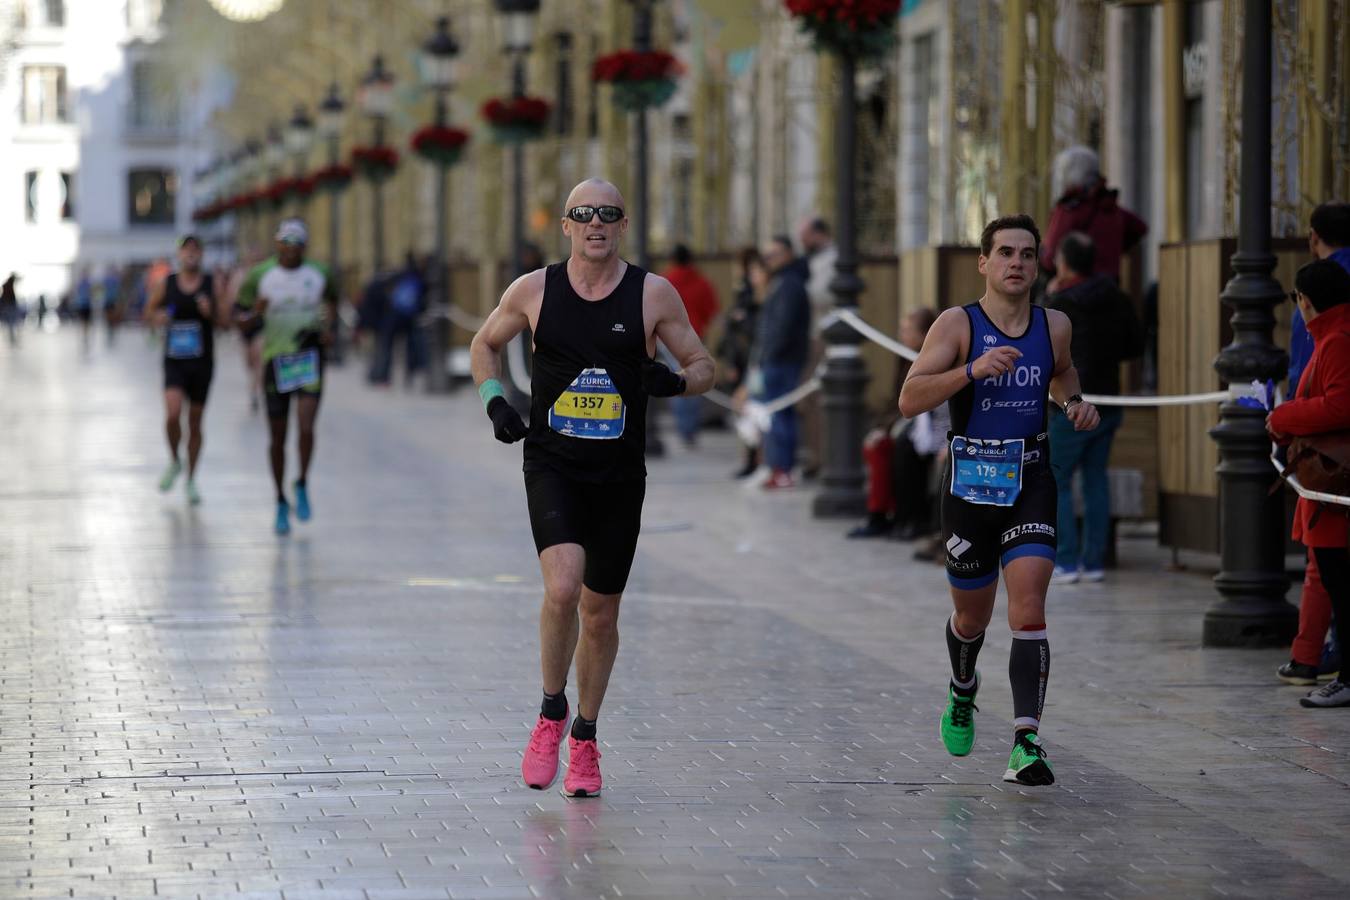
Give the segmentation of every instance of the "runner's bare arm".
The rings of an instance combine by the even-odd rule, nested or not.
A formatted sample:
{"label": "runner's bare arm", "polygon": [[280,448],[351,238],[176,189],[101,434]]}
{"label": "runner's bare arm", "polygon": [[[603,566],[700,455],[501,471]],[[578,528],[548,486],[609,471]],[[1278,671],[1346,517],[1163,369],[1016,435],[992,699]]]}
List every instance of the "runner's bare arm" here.
{"label": "runner's bare arm", "polygon": [[901,391],[898,405],[903,416],[911,418],[936,408],[963,388],[968,382],[964,366],[956,364],[960,356],[962,336],[968,329],[966,313],[959,309],[949,309],[940,314],[928,332],[917,359],[912,364]]}
{"label": "runner's bare arm", "polygon": [[[1081,394],[1081,383],[1071,355],[1072,324],[1067,315],[1057,310],[1046,310],[1055,360],[1055,369],[1049,385],[1049,393],[1052,400],[1062,408],[1069,398]],[[1099,413],[1091,403],[1080,401],[1072,404],[1066,411],[1066,415],[1078,431],[1090,430],[1096,427],[1100,419]]]}
{"label": "runner's bare arm", "polygon": [[649,274],[646,299],[656,313],[654,336],[664,344],[681,366],[679,373],[685,380],[686,388],[683,395],[688,396],[703,394],[712,387],[715,373],[714,361],[691,326],[685,307],[678,293],[667,279]]}
{"label": "runner's bare arm", "polygon": [[500,353],[512,339],[530,326],[529,309],[538,303],[544,290],[545,270],[540,269],[517,278],[505,291],[498,305],[488,317],[471,342],[470,353],[471,373],[476,386],[490,379],[500,379],[502,372]]}

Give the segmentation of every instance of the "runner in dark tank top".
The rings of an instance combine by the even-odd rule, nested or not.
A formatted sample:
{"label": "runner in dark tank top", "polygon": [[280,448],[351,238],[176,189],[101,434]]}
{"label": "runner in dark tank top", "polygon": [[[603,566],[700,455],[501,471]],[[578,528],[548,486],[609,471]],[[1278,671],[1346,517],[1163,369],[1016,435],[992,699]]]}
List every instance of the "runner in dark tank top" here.
{"label": "runner in dark tank top", "polygon": [[[562,230],[572,244],[569,260],[518,277],[472,342],[471,368],[497,438],[507,444],[525,438],[524,466],[529,515],[546,591],[539,625],[544,701],[522,758],[522,777],[528,786],[542,790],[555,780],[562,739],[567,735],[570,758],[563,790],[568,796],[594,797],[602,790],[595,724],[618,649],[617,615],[636,549],[645,494],[645,422],[649,397],[703,394],[712,385],[713,362],[690,325],[681,298],[669,282],[619,258],[618,247],[628,223],[621,194],[613,185],[595,178],[574,187],[563,210]],[[503,397],[500,357],[510,340],[529,328],[535,343],[529,427]],[[577,716],[569,734],[565,681],[575,655],[578,683]],[[654,358],[659,338],[682,368],[675,373]]]}

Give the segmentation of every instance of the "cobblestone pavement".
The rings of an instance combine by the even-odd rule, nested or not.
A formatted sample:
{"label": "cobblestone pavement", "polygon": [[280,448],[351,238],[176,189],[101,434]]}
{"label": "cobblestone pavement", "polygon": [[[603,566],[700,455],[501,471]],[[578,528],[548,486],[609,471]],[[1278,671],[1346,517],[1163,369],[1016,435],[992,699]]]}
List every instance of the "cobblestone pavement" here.
{"label": "cobblestone pavement", "polygon": [[941,569],[911,561],[905,545],[843,541],[841,524],[812,521],[808,495],[755,497],[726,480],[736,456],[724,434],[652,466],[644,535],[623,618],[623,646],[600,728],[607,788],[600,800],[569,800],[519,784],[519,754],[537,708],[536,612],[540,591],[515,449],[497,445],[471,391],[447,399],[365,388],[354,365],[331,373],[311,486],[316,518],[283,540],[272,536],[263,422],[248,413],[236,345],[224,343],[209,415],[200,509],[153,489],[163,463],[157,359],[134,331],[83,358],[71,335],[32,335],[0,363],[0,897],[524,897],[1034,897],[1347,896],[1350,856],[1336,852],[1350,824],[1350,713],[1300,710],[1297,690],[1273,683],[1282,652],[1200,650],[1200,613],[1214,595],[1205,576],[1167,573],[1147,540],[1125,542],[1126,569],[1105,586],[1056,589],[1050,605],[1054,661],[1044,731],[1060,781],[1050,789],[1017,789],[1000,781],[1010,738],[1005,631],[990,629],[976,753],[962,761],[946,756],[935,734],[947,674],[942,629],[948,606]]}

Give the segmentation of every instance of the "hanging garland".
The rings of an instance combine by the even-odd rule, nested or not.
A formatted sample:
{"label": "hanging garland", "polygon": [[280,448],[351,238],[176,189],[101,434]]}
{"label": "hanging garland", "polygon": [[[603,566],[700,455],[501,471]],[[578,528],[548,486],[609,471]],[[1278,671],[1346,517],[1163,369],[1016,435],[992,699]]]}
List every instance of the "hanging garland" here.
{"label": "hanging garland", "polygon": [[316,170],[310,177],[316,189],[320,189],[329,192],[339,192],[347,187],[353,179],[354,173],[352,166],[340,163],[336,163]]}
{"label": "hanging garland", "polygon": [[275,180],[262,191],[263,198],[266,204],[274,210],[282,209],[292,193],[296,179],[283,176]]}
{"label": "hanging garland", "polygon": [[452,166],[457,163],[469,138],[467,131],[452,127],[432,124],[419,129],[412,137],[410,145],[414,152],[423,158],[439,166]]}
{"label": "hanging garland", "polygon": [[393,147],[381,145],[382,146],[358,147],[353,148],[351,157],[353,167],[358,175],[374,183],[382,182],[393,176],[397,169],[399,161],[399,155]]}
{"label": "hanging garland", "polygon": [[625,111],[632,112],[659,107],[668,101],[676,91],[678,78],[683,72],[683,66],[673,54],[662,50],[644,51],[622,50],[596,58],[592,70],[593,81],[612,84],[614,103]]}
{"label": "hanging garland", "polygon": [[903,0],[784,0],[784,4],[789,13],[798,20],[803,31],[811,36],[817,49],[861,60],[875,59],[887,53],[894,47],[897,35],[895,26]]}
{"label": "hanging garland", "polygon": [[481,111],[482,116],[490,125],[494,140],[504,144],[522,143],[540,138],[546,131],[551,108],[549,102],[543,98],[526,96],[518,98],[493,98],[485,103]]}

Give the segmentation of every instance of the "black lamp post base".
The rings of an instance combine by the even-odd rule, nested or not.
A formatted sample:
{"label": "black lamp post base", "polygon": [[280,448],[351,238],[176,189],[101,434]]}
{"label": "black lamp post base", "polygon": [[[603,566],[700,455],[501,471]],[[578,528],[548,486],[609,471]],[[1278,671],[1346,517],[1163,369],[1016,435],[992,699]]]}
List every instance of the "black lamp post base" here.
{"label": "black lamp post base", "polygon": [[854,519],[865,515],[867,511],[866,495],[861,484],[857,485],[825,486],[813,497],[812,511],[814,518]]}
{"label": "black lamp post base", "polygon": [[[1245,598],[1237,597],[1223,599],[1206,611],[1203,622],[1203,645],[1209,647],[1265,647],[1288,646],[1298,629],[1298,609],[1283,600],[1272,602],[1269,598],[1271,594],[1284,589],[1288,585],[1281,577],[1282,585],[1252,583],[1253,594]],[[1269,580],[1265,573],[1251,573],[1254,577],[1262,581]],[[1225,585],[1216,583],[1220,590],[1231,589],[1234,585]]]}

